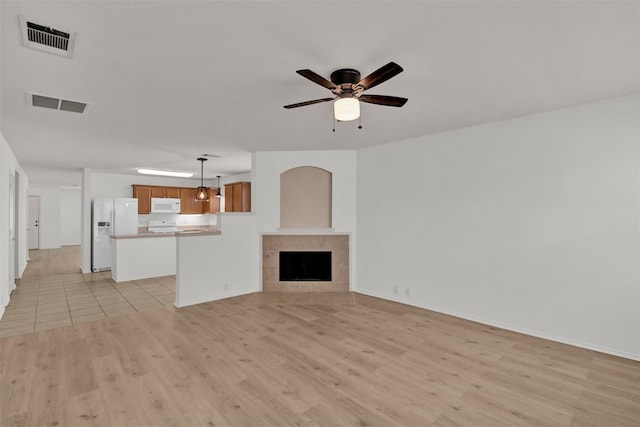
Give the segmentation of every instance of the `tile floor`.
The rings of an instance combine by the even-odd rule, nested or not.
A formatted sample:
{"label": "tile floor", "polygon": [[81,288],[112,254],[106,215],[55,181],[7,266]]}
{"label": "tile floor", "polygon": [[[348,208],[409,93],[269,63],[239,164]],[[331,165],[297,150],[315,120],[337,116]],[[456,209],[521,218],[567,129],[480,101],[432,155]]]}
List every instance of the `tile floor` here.
{"label": "tile floor", "polygon": [[30,250],[30,262],[12,294],[11,299],[0,322],[0,337],[19,335],[68,325],[87,322],[165,306],[173,306],[175,302],[175,276],[171,276],[117,283],[112,280],[110,272],[84,274],[80,272],[80,246],[68,246],[60,249],[38,250]]}

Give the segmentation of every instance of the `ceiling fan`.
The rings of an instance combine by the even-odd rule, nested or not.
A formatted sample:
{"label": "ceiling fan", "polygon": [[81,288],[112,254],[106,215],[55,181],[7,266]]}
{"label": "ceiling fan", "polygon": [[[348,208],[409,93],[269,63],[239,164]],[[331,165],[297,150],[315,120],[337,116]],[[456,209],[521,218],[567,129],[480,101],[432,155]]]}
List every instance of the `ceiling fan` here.
{"label": "ceiling fan", "polygon": [[283,107],[289,109],[336,100],[334,104],[334,115],[337,121],[356,120],[360,115],[359,102],[364,102],[374,104],[397,107],[401,107],[407,102],[407,98],[391,96],[362,94],[363,92],[384,82],[402,72],[404,68],[393,62],[389,62],[362,79],[358,70],[348,68],[335,70],[330,77],[330,81],[308,69],[304,69],[296,71],[300,75],[330,90],[334,96],[287,105]]}

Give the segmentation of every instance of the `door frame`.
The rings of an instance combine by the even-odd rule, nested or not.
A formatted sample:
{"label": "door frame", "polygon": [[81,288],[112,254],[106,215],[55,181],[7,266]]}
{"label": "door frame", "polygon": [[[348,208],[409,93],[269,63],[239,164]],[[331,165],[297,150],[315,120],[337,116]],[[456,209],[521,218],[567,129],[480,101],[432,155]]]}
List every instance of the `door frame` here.
{"label": "door frame", "polygon": [[15,205],[16,201],[16,179],[15,172],[11,171],[9,174],[9,195],[8,212],[9,224],[8,247],[8,277],[9,287],[8,286],[9,293],[15,289],[17,266],[16,258],[19,256],[16,250],[17,235],[18,231],[16,226],[17,220],[17,214]]}
{"label": "door frame", "polygon": [[21,202],[20,193],[20,174],[16,169],[15,173],[14,188],[14,227],[15,231],[14,250],[14,278],[18,280],[21,276],[20,259],[20,240],[22,225],[20,219]]}

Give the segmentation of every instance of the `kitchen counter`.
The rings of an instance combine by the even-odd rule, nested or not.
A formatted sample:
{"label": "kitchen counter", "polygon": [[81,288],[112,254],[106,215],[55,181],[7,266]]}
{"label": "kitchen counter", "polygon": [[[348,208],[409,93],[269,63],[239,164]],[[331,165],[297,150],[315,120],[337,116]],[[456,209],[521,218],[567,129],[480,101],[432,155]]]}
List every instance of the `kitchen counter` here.
{"label": "kitchen counter", "polygon": [[140,227],[137,234],[121,235],[112,236],[113,239],[131,239],[144,238],[167,237],[181,236],[206,235],[219,235],[222,233],[214,226],[179,226],[177,232],[152,232],[148,231],[147,227]]}
{"label": "kitchen counter", "polygon": [[111,272],[113,280],[117,282],[172,275],[176,275],[176,241],[178,237],[205,236],[216,236],[222,233],[214,226],[203,226],[179,226],[177,232],[151,232],[145,227],[140,227],[137,234],[112,236],[112,267]]}

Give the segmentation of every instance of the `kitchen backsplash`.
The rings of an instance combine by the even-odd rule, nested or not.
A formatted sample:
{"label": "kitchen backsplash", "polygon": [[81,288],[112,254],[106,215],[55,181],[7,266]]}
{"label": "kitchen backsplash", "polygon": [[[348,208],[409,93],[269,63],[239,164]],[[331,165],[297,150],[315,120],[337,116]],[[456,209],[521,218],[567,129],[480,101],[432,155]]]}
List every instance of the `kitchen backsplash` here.
{"label": "kitchen backsplash", "polygon": [[138,215],[138,227],[147,227],[149,220],[155,221],[162,220],[175,220],[178,226],[189,225],[217,225],[217,214],[197,214],[193,215],[177,214],[150,213],[152,214],[144,214]]}

